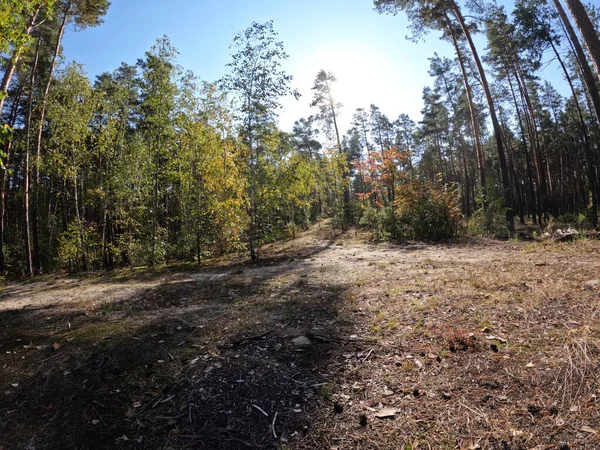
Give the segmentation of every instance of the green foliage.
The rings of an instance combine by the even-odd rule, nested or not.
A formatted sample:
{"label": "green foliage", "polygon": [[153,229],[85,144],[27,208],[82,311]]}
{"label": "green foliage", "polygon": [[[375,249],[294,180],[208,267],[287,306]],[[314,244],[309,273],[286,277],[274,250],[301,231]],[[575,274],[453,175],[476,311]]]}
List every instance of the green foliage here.
{"label": "green foliage", "polygon": [[585,213],[566,213],[561,215],[556,218],[556,222],[560,223],[565,224],[573,225],[579,228],[591,225],[588,217],[589,213],[589,210],[586,210]]}
{"label": "green foliage", "polygon": [[383,240],[389,236],[389,208],[375,208],[368,202],[362,202],[360,210],[360,214],[359,225],[363,226],[368,228],[371,234],[371,238],[375,241],[379,241]]}
{"label": "green foliage", "polygon": [[0,53],[5,53],[12,47],[18,50],[31,43],[32,38],[28,32],[28,27],[32,25],[31,20],[33,16],[40,16],[39,10],[45,8],[45,15],[50,17],[55,0],[3,0],[0,4]]}
{"label": "green foliage", "polygon": [[415,182],[404,183],[397,191],[398,198],[393,210],[391,204],[378,207],[364,201],[361,207],[361,213],[360,224],[369,228],[374,240],[390,239],[396,241],[401,241],[407,239],[421,239],[434,240],[454,238],[458,233],[461,217],[457,200],[458,196],[456,188],[435,183]]}
{"label": "green foliage", "polygon": [[228,65],[232,71],[222,79],[223,86],[237,95],[241,104],[239,113],[240,129],[245,147],[243,156],[245,175],[247,180],[248,216],[247,240],[251,259],[258,259],[262,244],[270,240],[281,225],[277,223],[279,218],[278,210],[281,197],[279,187],[275,182],[278,176],[279,158],[283,152],[277,153],[277,147],[282,136],[274,127],[275,112],[280,106],[280,98],[289,94],[300,95],[289,87],[293,77],[285,72],[281,67],[282,62],[288,58],[282,42],[277,40],[277,33],[274,29],[273,20],[262,24],[254,22],[243,32],[235,36],[231,47],[234,51],[231,61]]}
{"label": "green foliage", "polygon": [[87,267],[100,268],[102,263],[101,256],[102,258],[101,248],[102,242],[97,230],[93,225],[84,223],[78,224],[76,220],[69,223],[67,230],[62,233],[58,236],[58,256],[59,264],[73,272],[83,270]]}
{"label": "green foliage", "polygon": [[[4,148],[5,144],[12,138],[12,129],[6,124],[2,125],[4,126],[0,126],[0,148]],[[4,151],[0,151],[0,169],[6,169],[5,163],[6,155]]]}
{"label": "green foliage", "polygon": [[405,224],[407,229],[406,234],[414,238],[435,240],[452,238],[457,235],[460,216],[458,201],[458,193],[455,186],[446,185],[430,182],[419,182],[415,181],[407,184],[399,193],[399,202],[398,213],[401,222]]}
{"label": "green foliage", "polygon": [[467,233],[472,236],[494,236],[508,234],[509,231],[507,227],[505,209],[502,205],[502,200],[499,198],[489,200],[486,208],[482,207],[476,210],[467,222]]}

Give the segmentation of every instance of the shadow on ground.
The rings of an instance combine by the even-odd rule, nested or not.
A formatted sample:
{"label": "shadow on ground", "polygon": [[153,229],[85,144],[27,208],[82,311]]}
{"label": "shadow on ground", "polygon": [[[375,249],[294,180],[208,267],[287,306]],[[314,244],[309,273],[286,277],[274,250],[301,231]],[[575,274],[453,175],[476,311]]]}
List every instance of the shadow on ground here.
{"label": "shadow on ground", "polygon": [[[312,416],[324,407],[333,409],[330,398],[342,347],[360,346],[349,338],[353,330],[351,321],[344,319],[345,286],[331,285],[310,275],[316,270],[310,266],[311,257],[328,247],[314,247],[299,255],[281,254],[258,265],[239,264],[185,273],[124,300],[104,302],[98,306],[50,306],[0,312],[0,396],[0,449],[197,448],[215,449],[274,448],[283,441],[301,441],[310,429],[318,426]],[[292,341],[299,336],[308,337],[310,343]]]}

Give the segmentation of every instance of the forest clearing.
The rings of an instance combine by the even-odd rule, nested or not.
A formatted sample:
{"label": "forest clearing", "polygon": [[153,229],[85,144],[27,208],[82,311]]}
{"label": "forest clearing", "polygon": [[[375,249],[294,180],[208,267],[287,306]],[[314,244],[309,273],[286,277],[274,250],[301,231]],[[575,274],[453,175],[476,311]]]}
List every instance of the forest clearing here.
{"label": "forest clearing", "polygon": [[185,267],[65,277],[50,276],[4,287],[0,295],[0,382],[3,400],[0,405],[0,448],[44,448],[369,449],[591,449],[600,447],[600,421],[598,367],[600,361],[599,290],[599,240],[580,240],[562,243],[473,240],[451,244],[372,244],[357,229],[339,234],[324,222],[293,240],[269,245],[256,265],[232,258],[206,262],[201,268]]}
{"label": "forest clearing", "polygon": [[600,450],[600,6],[577,0],[230,0],[226,2],[138,0],[0,0],[0,450],[134,449],[421,450]]}

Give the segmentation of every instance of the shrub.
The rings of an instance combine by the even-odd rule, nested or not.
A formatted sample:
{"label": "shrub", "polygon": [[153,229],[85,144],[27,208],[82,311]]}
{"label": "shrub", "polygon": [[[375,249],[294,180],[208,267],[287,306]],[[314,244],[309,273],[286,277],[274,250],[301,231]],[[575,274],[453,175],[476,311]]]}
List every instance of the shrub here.
{"label": "shrub", "polygon": [[371,238],[376,241],[382,240],[386,237],[384,209],[376,209],[367,202],[365,202],[362,207],[362,213],[359,222],[359,224],[368,228],[371,233]]}
{"label": "shrub", "polygon": [[508,229],[506,221],[506,210],[502,205],[502,200],[500,199],[490,200],[486,208],[481,207],[474,212],[467,222],[467,231],[469,235],[480,236],[491,236],[508,233]]}
{"label": "shrub", "polygon": [[428,182],[411,182],[399,189],[400,198],[397,209],[400,222],[404,224],[414,238],[439,240],[451,238],[457,235],[461,215],[458,203],[458,194],[455,187]]}
{"label": "shrub", "polygon": [[457,236],[460,217],[457,192],[454,187],[433,183],[415,181],[401,185],[397,188],[395,205],[388,204],[375,207],[370,203],[366,202],[363,204],[359,223],[370,230],[374,240],[390,239],[396,241],[401,241],[407,238],[438,240],[451,238]]}

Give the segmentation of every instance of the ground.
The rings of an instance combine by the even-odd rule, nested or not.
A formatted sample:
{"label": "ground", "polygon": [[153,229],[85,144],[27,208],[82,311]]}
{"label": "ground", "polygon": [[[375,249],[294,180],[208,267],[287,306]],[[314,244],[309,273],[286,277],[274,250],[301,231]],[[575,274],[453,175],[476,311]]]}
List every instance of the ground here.
{"label": "ground", "polygon": [[600,240],[554,243],[481,240],[444,244],[369,244],[367,235],[354,230],[338,234],[322,223],[294,240],[266,247],[263,261],[251,265],[241,256],[210,261],[198,268],[182,266],[73,277],[47,277],[5,286],[0,292],[0,449],[405,449],[600,449],[600,387],[598,380],[600,357],[599,290]]}

